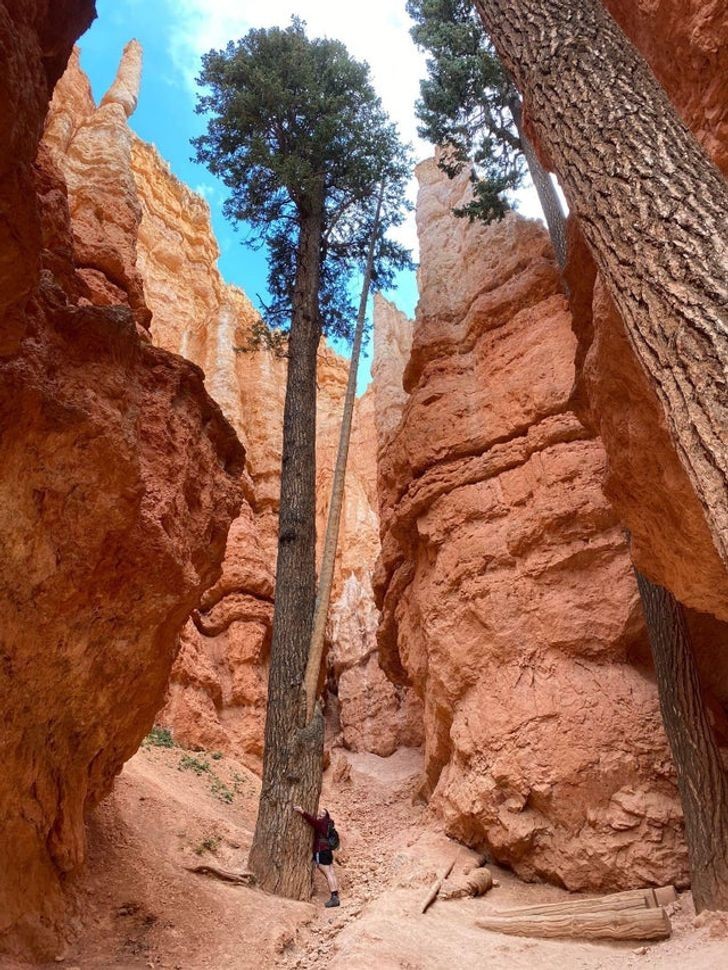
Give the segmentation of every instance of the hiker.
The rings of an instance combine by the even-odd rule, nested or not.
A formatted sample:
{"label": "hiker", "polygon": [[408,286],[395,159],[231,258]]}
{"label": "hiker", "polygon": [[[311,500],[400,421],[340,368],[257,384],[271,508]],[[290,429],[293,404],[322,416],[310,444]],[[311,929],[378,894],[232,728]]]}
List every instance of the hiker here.
{"label": "hiker", "polygon": [[329,837],[329,831],[332,826],[332,821],[327,810],[320,811],[316,817],[308,813],[299,805],[294,805],[293,810],[302,816],[313,829],[313,860],[318,869],[324,874],[331,894],[329,899],[324,904],[326,908],[338,907],[340,903],[337,882],[333,866],[333,855]]}

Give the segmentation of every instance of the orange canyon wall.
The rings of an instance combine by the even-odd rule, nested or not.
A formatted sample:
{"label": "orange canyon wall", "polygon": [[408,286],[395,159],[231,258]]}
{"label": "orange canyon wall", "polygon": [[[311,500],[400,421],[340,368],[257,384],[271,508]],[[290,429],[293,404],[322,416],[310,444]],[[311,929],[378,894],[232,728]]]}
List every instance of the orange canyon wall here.
{"label": "orange canyon wall", "polygon": [[542,877],[576,889],[626,888],[636,882],[685,881],[686,869],[679,804],[652,677],[645,663],[645,632],[622,526],[602,487],[606,464],[604,448],[570,408],[576,344],[548,238],[539,224],[511,215],[491,228],[455,219],[450,212],[469,190],[466,176],[450,182],[431,160],[420,165],[417,216],[421,256],[420,295],[412,349],[403,377],[407,396],[400,423],[379,455],[382,551],[375,585],[383,612],[379,635],[381,661],[395,681],[413,684],[425,707],[427,792],[451,835],[486,849],[526,878]]}
{"label": "orange canyon wall", "polygon": [[[180,631],[203,591],[218,579],[229,525],[240,507],[244,452],[227,420],[206,392],[200,368],[151,344],[147,328],[150,317],[136,273],[134,251],[139,212],[123,186],[107,218],[98,214],[72,231],[66,184],[46,147],[37,154],[48,102],[77,37],[93,18],[93,2],[0,2],[0,97],[4,133],[0,150],[0,520],[0,697],[3,715],[0,818],[0,950],[42,957],[55,953],[64,917],[63,888],[85,857],[84,813],[109,791],[114,778],[149,729],[164,695]],[[102,108],[103,124],[117,123],[126,113],[125,101],[115,96]],[[99,183],[100,199],[109,187]]]}

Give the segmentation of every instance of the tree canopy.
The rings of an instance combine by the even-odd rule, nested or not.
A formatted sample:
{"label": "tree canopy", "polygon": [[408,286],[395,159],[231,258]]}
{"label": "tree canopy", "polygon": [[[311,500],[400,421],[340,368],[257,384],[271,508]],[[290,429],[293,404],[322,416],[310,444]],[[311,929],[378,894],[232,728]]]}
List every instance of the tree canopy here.
{"label": "tree canopy", "polygon": [[407,249],[386,237],[386,230],[404,220],[405,185],[411,170],[410,150],[402,145],[395,126],[389,121],[371,84],[368,65],[353,59],[339,41],[323,38],[308,38],[302,21],[295,17],[287,28],[252,29],[241,39],[204,55],[198,81],[205,91],[198,97],[197,112],[207,116],[207,131],[193,141],[197,158],[231,190],[223,211],[231,221],[248,223],[257,242],[267,244],[269,257],[268,288],[273,300],[266,310],[268,323],[286,329],[290,322],[301,221],[323,207],[319,300],[323,333],[350,339],[355,315],[349,291],[352,277],[365,261],[380,181],[386,184],[381,237],[373,270],[373,286],[386,289],[397,270],[411,266]]}
{"label": "tree canopy", "polygon": [[519,95],[497,56],[474,9],[472,0],[407,0],[407,11],[414,22],[411,33],[416,44],[427,52],[428,77],[421,82],[421,96],[416,107],[420,136],[445,149],[440,159],[440,167],[452,177],[466,166],[472,166],[473,200],[455,212],[459,215],[491,221],[502,217],[510,207],[506,195],[521,185],[525,171],[515,113],[521,108]]}

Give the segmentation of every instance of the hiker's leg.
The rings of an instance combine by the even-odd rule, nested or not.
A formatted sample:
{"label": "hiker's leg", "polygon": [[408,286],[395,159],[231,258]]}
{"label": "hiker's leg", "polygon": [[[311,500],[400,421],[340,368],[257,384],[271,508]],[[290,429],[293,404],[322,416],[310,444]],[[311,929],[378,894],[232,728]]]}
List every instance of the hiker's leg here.
{"label": "hiker's leg", "polygon": [[330,891],[334,893],[338,891],[338,887],[333,865],[318,865],[325,877]]}

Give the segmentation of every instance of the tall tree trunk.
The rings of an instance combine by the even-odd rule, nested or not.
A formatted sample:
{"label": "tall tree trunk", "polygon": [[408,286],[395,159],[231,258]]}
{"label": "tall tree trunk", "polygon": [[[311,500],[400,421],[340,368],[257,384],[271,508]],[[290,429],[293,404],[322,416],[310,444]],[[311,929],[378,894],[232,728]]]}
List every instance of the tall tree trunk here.
{"label": "tall tree trunk", "polygon": [[325,630],[332,587],[341,515],[343,505],[345,481],[355,399],[359,361],[372,271],[379,228],[379,222],[385,187],[383,182],[380,188],[364,274],[360,303],[354,337],[335,468],[333,479],[314,615],[313,628],[304,684],[306,699],[306,711],[308,721],[313,717],[318,683],[323,655]]}
{"label": "tall tree trunk", "polygon": [[728,450],[724,442],[728,416],[725,372],[728,359],[726,252],[728,241],[728,187],[680,119],[648,67],[598,0],[474,0],[488,34],[524,96],[536,135],[552,160],[572,212],[576,217],[626,326],[633,347],[660,398],[677,450],[699,497],[719,553],[728,563]]}
{"label": "tall tree trunk", "polygon": [[728,777],[708,719],[683,608],[669,591],[651,582],[635,569],[656,671],[661,711],[676,770],[684,815],[691,874],[691,884],[696,911],[707,909],[728,910]]}
{"label": "tall tree trunk", "polygon": [[314,813],[320,794],[323,748],[323,720],[319,715],[308,725],[301,691],[308,655],[315,598],[315,507],[316,366],[321,327],[318,301],[323,204],[322,193],[301,227],[288,354],[287,384],[284,414],[277,567],[261,797],[249,864],[263,889],[292,898],[309,898],[311,887],[311,830],[292,808],[297,802]]}
{"label": "tall tree trunk", "polygon": [[522,117],[522,107],[519,99],[515,98],[510,108],[517,130],[522,151],[545,218],[555,255],[560,269],[564,269],[568,254],[566,224],[566,215],[549,173],[541,163],[534,146],[526,134]]}

